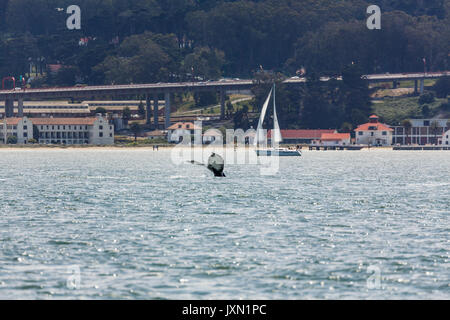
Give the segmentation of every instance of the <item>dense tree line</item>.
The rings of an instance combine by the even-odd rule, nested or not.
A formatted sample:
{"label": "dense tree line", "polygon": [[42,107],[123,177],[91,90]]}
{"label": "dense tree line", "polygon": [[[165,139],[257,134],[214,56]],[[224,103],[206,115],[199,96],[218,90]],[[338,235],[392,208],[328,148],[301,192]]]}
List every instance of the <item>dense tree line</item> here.
{"label": "dense tree line", "polygon": [[[180,81],[229,77],[250,77],[262,69],[288,76],[294,75],[300,70],[305,70],[310,82],[304,92],[297,92],[281,87],[280,99],[284,109],[280,117],[286,126],[298,124],[295,120],[301,115],[305,126],[318,126],[317,114],[333,114],[328,123],[320,123],[321,126],[331,127],[345,123],[354,123],[369,112],[365,102],[357,107],[345,93],[350,91],[367,97],[366,88],[355,82],[339,84],[332,81],[325,86],[316,81],[321,74],[334,75],[345,73],[347,66],[356,65],[360,74],[371,73],[424,71],[424,67],[430,71],[450,69],[450,0],[220,0],[0,0],[0,75],[26,75],[31,68],[35,86],[46,85],[72,85],[77,82],[91,84],[114,83]],[[381,30],[368,30],[366,26],[366,8],[373,3],[379,4],[383,12]],[[66,30],[66,8],[75,3],[81,7],[82,30]],[[60,64],[65,67],[57,74],[51,74],[47,68],[48,64]]]}
{"label": "dense tree line", "polygon": [[[112,74],[100,76],[93,69],[103,63],[104,67],[114,61],[122,66],[147,59],[150,50],[155,56],[148,60],[160,65],[170,64],[168,72],[155,67],[150,78],[167,79],[169,73],[185,74],[195,60],[204,76],[218,78],[218,72],[228,76],[248,76],[260,67],[293,75],[302,66],[308,71],[327,73],[340,73],[345,66],[353,62],[358,62],[365,73],[407,71],[422,71],[425,57],[428,70],[441,70],[449,67],[450,37],[450,0],[377,0],[383,11],[382,30],[369,31],[365,25],[366,11],[369,1],[361,0],[262,0],[258,1],[192,0],[80,0],[76,1],[82,11],[82,29],[78,31],[67,31],[65,22],[68,16],[64,10],[74,2],[70,0],[0,0],[0,70],[3,75],[25,73],[29,68],[29,61],[44,58],[46,63],[55,63],[59,62],[78,67],[77,72],[89,82],[109,82]],[[134,62],[131,56],[123,57],[125,42],[140,42],[149,40],[148,34],[165,38],[174,43],[167,46],[152,39],[152,43],[136,49]],[[93,37],[88,45],[80,47],[78,43],[81,37]],[[205,70],[205,63],[218,64],[219,70]],[[128,71],[137,83],[142,80],[142,75]],[[117,74],[116,83],[126,79],[127,75]],[[205,59],[205,52],[213,53],[211,57]],[[121,45],[113,44],[115,38]]]}

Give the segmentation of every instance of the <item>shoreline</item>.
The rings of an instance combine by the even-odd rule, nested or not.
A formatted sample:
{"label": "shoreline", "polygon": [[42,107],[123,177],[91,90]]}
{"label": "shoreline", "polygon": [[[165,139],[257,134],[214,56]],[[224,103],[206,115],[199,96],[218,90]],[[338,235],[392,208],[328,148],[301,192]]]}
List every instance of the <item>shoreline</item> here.
{"label": "shoreline", "polygon": [[[25,150],[29,151],[30,150],[142,150],[159,151],[153,149],[155,145],[107,145],[103,146],[95,145],[87,145],[83,146],[79,145],[66,146],[56,145],[0,145],[0,151]],[[449,151],[444,149],[438,150],[408,150],[408,148],[438,147],[440,146],[402,146],[405,150],[395,150],[396,146],[391,146],[387,147],[364,147],[360,150],[325,150],[329,152],[337,152],[376,151]],[[170,150],[178,146],[176,145],[158,145],[159,150]],[[307,145],[302,147],[302,152],[324,152],[324,150],[309,150]],[[204,148],[213,150],[214,146],[203,146]],[[190,149],[196,149],[189,147],[179,147],[177,148]],[[244,149],[249,149],[251,148],[238,147],[239,150]],[[226,146],[224,149],[228,149]]]}

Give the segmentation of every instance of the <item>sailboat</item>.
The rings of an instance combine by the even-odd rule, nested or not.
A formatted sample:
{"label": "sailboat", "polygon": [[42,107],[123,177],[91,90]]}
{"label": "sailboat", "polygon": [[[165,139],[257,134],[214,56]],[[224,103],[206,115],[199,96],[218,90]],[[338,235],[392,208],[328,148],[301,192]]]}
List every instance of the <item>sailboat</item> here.
{"label": "sailboat", "polygon": [[[256,152],[258,156],[301,156],[302,154],[300,150],[294,150],[283,148],[278,147],[282,141],[282,137],[278,121],[276,109],[276,89],[274,84],[263,106],[257,128],[254,144],[256,148]],[[268,107],[268,106],[273,93],[273,120],[274,126],[271,139],[272,143],[272,148],[258,148],[261,144],[265,145],[266,139],[264,134],[263,125]]]}

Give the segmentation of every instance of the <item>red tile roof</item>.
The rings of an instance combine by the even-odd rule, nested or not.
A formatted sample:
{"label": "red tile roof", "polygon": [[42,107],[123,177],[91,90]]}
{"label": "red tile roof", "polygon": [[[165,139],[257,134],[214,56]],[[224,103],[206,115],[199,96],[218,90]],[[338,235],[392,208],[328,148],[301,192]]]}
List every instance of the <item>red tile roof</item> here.
{"label": "red tile roof", "polygon": [[30,118],[31,122],[35,125],[94,125],[94,124],[97,119],[98,118]]}
{"label": "red tile roof", "polygon": [[[6,118],[6,121],[7,125],[18,125],[19,123],[23,118]],[[0,121],[0,124],[3,124],[4,119]]]}
{"label": "red tile roof", "polygon": [[192,123],[188,122],[184,123],[180,122],[169,127],[168,130],[200,130],[200,128],[196,126]]}
{"label": "red tile roof", "polygon": [[333,141],[350,140],[351,138],[351,137],[350,133],[324,133],[326,134],[322,134],[321,139],[323,141]]}
{"label": "red tile roof", "polygon": [[[330,129],[320,129],[316,130],[281,130],[281,134],[284,140],[285,139],[320,139],[322,135],[322,134],[329,133],[334,133],[337,131]],[[271,138],[272,130],[269,130],[268,135],[268,139],[270,139]]]}
{"label": "red tile roof", "polygon": [[355,130],[356,132],[361,131],[394,131],[393,129],[386,125],[381,123],[368,123],[361,125],[356,129]]}

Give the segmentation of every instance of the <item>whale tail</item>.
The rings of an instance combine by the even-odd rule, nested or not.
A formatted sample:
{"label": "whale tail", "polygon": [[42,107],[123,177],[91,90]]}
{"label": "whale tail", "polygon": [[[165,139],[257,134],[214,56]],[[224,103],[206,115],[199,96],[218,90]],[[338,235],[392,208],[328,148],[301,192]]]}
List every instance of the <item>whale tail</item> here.
{"label": "whale tail", "polygon": [[208,162],[207,168],[211,171],[213,172],[216,177],[225,177],[224,170],[224,160],[221,156],[214,153],[211,153],[213,154],[209,157]]}

